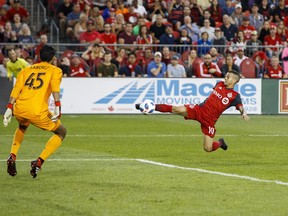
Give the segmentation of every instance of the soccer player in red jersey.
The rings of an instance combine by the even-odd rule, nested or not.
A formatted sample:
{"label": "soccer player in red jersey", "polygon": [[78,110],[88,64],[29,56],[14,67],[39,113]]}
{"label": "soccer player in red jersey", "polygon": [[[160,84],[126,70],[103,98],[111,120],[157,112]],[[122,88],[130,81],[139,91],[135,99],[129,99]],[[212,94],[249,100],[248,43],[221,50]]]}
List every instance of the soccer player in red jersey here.
{"label": "soccer player in red jersey", "polygon": [[[201,125],[201,129],[204,136],[204,150],[208,152],[216,151],[219,147],[226,151],[228,147],[225,142],[223,138],[221,138],[217,141],[214,141],[214,137],[216,132],[215,125],[216,122],[222,113],[228,108],[234,105],[238,111],[239,110],[242,117],[246,122],[250,120],[243,107],[240,94],[233,90],[235,84],[239,82],[240,78],[240,74],[235,71],[230,71],[225,75],[225,80],[217,83],[209,97],[203,102],[199,104],[186,104],[182,106],[176,106],[165,104],[156,104],[156,111],[163,112],[169,112],[175,114],[181,115],[187,120],[194,120],[198,121]],[[136,104],[136,109],[139,109],[139,104]]]}

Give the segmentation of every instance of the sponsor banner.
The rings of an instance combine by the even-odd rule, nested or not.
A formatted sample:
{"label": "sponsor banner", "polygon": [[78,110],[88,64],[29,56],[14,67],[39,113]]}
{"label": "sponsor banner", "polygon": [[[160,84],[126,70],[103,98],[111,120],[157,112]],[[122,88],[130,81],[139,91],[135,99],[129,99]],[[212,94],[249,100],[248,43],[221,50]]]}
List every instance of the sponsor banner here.
{"label": "sponsor banner", "polygon": [[278,96],[279,100],[279,113],[283,113],[287,114],[288,112],[288,81],[286,80],[279,80],[279,98]]}
{"label": "sponsor banner", "polygon": [[[139,103],[145,99],[150,99],[156,103],[163,103],[175,105],[192,104],[198,104],[205,100],[210,94],[216,83],[222,79],[172,79],[126,78],[66,78],[62,80],[61,91],[62,112],[68,114],[97,114],[95,113],[104,114],[110,113],[115,114],[131,114],[140,113],[134,108],[135,103]],[[235,86],[235,90],[241,94],[244,106],[249,114],[261,114],[261,79],[241,79],[239,83]],[[224,112],[230,114],[239,113],[236,109],[232,107]]]}

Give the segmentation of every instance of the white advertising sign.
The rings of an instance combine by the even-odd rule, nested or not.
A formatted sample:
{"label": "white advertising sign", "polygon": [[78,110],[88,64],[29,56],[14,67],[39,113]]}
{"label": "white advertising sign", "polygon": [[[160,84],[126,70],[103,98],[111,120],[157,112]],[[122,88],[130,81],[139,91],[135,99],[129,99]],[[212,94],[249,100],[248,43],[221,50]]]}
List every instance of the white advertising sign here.
{"label": "white advertising sign", "polygon": [[[67,114],[131,114],[140,113],[135,108],[135,103],[139,103],[145,99],[150,99],[158,103],[164,103],[176,105],[189,104],[191,103],[196,104],[203,102],[210,94],[216,83],[223,79],[192,79],[188,78],[182,79],[124,78],[63,78],[61,86],[61,93],[62,113]],[[244,107],[249,114],[261,114],[261,79],[241,79],[234,89],[241,94]],[[239,113],[233,106],[224,112],[230,114]]]}

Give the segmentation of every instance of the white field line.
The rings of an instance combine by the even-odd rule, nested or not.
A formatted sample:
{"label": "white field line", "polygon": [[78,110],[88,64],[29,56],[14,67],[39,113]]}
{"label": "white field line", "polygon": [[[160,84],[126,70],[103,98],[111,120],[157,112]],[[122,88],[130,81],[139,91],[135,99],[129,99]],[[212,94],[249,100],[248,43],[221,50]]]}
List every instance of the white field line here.
{"label": "white field line", "polygon": [[243,179],[251,181],[269,183],[275,183],[275,184],[288,186],[288,182],[284,182],[276,180],[271,180],[259,179],[254,177],[238,175],[239,174],[233,174],[221,172],[213,171],[206,170],[197,168],[184,167],[168,164],[141,159],[135,159],[138,161],[144,163],[160,166],[178,169],[185,170],[193,171],[210,174],[223,176],[237,178]]}
{"label": "white field line", "polygon": [[[111,135],[83,134],[76,134],[72,135],[67,135],[67,137],[87,137],[106,138],[125,138],[144,137],[201,137],[204,135],[202,134],[156,134],[150,135],[144,134],[140,135],[134,134],[136,135]],[[248,134],[244,136],[255,137],[287,137],[288,135],[288,134]],[[36,137],[51,136],[50,132],[49,134],[26,134],[25,137]],[[237,137],[242,136],[244,135],[234,134],[218,134],[218,136],[229,137]],[[0,134],[0,136],[8,137],[12,137],[15,135],[13,134]]]}
{"label": "white field line", "polygon": [[[288,186],[288,182],[284,182],[276,180],[269,180],[261,179],[253,177],[227,173],[221,172],[213,171],[197,168],[185,167],[157,162],[143,159],[136,159],[130,158],[132,159],[126,158],[93,158],[87,159],[83,158],[75,159],[77,158],[74,158],[70,159],[49,159],[49,161],[64,162],[75,162],[82,161],[80,162],[107,161],[135,161],[143,163],[148,164],[165,167],[177,169],[192,171],[209,174],[235,178],[243,179],[256,182],[267,183],[275,183],[273,184]],[[16,161],[19,162],[29,162],[33,160],[31,159],[20,159]],[[0,162],[6,162],[6,160],[1,159]]]}

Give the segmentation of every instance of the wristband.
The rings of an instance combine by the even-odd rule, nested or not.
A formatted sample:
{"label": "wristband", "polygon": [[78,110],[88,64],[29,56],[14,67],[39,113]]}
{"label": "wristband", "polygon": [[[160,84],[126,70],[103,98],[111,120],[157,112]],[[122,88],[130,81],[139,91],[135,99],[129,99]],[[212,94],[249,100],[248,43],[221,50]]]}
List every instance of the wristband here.
{"label": "wristband", "polygon": [[61,102],[59,101],[55,101],[55,106],[61,106]]}
{"label": "wristband", "polygon": [[12,109],[13,109],[13,104],[12,103],[8,103],[7,108]]}

